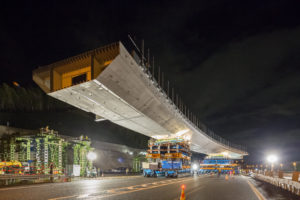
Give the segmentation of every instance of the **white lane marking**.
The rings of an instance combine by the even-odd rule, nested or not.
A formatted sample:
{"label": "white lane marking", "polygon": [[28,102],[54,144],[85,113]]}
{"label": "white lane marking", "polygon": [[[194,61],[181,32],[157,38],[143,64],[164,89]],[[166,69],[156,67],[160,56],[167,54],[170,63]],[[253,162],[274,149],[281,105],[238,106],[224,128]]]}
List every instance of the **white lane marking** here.
{"label": "white lane marking", "polygon": [[[15,186],[4,188],[0,188],[0,191],[2,191],[14,190],[23,189],[38,188],[41,187],[48,187],[49,185],[64,184],[66,183],[54,183],[56,184],[51,183],[49,184],[36,185],[26,186]],[[137,176],[122,176],[120,177],[108,177],[97,179],[92,179],[95,180],[103,180],[116,179],[120,178],[118,179],[124,179],[128,178],[126,179],[133,178],[140,178]],[[90,179],[84,179],[80,180],[77,180],[79,181],[83,181],[92,180]],[[77,182],[77,181],[72,181],[72,183]]]}
{"label": "white lane marking", "polygon": [[72,195],[74,196],[68,196],[53,198],[47,200],[58,200],[70,198],[74,198],[78,196],[76,195]]}
{"label": "white lane marking", "polygon": [[91,194],[84,194],[77,197],[78,198],[85,198],[89,196]]}
{"label": "white lane marking", "polygon": [[190,181],[195,179],[193,178],[187,178],[183,179],[169,183],[167,183],[159,185],[152,186],[145,188],[141,188],[133,190],[120,192],[120,193],[111,194],[102,196],[96,196],[90,198],[94,199],[100,199],[109,197],[114,196],[130,193],[136,192],[139,191],[147,190],[155,188],[169,185],[182,182],[185,181]]}
{"label": "white lane marking", "polygon": [[[186,189],[185,192],[185,196],[187,196],[191,194],[192,193],[196,192],[198,190],[205,188],[205,185],[201,186],[198,186],[190,191]],[[173,199],[174,200],[179,200],[178,196],[177,198]]]}
{"label": "white lane marking", "polygon": [[[164,186],[181,182],[185,181],[194,180],[194,178],[184,178],[182,179],[172,180],[172,182],[166,183],[162,183],[165,181],[159,181],[148,184],[144,184],[129,186],[127,187],[115,188],[111,190],[103,190],[108,192],[110,191],[113,193],[111,194],[106,194],[99,196],[92,196],[92,194],[88,194],[91,195],[86,198],[93,199],[101,199],[107,197],[113,196],[120,195],[128,193],[137,192],[137,191],[146,190],[150,189]],[[58,200],[79,197],[78,195],[73,195],[75,196],[68,196],[60,197],[49,199],[50,200]],[[132,188],[134,187],[141,186],[145,185],[148,187],[138,188]],[[129,191],[119,191],[123,189],[129,189]],[[154,183],[156,184],[152,185],[150,185]]]}

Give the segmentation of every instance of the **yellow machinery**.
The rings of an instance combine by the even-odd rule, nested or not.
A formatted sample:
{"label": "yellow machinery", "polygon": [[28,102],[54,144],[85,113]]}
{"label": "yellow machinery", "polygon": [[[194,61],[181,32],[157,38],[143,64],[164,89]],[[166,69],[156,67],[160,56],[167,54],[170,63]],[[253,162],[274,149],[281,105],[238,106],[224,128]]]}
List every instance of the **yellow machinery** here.
{"label": "yellow machinery", "polygon": [[7,173],[12,174],[10,173],[17,174],[15,173],[21,174],[22,172],[22,166],[21,162],[17,161],[3,161],[5,162],[0,162],[0,174],[4,174]]}

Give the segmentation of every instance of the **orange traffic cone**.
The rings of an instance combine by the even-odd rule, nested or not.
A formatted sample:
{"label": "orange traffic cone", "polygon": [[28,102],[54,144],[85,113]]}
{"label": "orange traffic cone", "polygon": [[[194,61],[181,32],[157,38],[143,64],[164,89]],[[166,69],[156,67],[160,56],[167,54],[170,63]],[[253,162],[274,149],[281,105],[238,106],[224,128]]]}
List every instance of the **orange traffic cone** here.
{"label": "orange traffic cone", "polygon": [[229,178],[227,174],[226,173],[225,180],[228,180]]}
{"label": "orange traffic cone", "polygon": [[181,186],[182,190],[181,193],[180,200],[186,200],[185,196],[184,191],[185,186],[183,185]]}

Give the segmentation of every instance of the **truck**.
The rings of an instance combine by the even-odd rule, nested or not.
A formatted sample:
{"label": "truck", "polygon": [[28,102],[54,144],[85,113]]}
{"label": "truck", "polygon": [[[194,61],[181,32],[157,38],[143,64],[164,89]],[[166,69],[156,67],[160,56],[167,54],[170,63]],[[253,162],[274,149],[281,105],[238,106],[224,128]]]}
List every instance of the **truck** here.
{"label": "truck", "polygon": [[190,165],[191,155],[189,142],[181,138],[175,138],[155,139],[151,138],[148,143],[148,150],[146,156],[148,162],[142,163],[143,173],[144,177],[156,177],[160,176],[177,178],[180,174],[190,174]]}

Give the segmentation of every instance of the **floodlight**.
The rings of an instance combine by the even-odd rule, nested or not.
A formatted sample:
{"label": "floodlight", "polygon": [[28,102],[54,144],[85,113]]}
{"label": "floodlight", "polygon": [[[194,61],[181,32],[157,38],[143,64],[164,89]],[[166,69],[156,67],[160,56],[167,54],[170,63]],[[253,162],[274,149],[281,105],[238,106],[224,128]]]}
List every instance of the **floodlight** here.
{"label": "floodlight", "polygon": [[198,169],[198,165],[197,164],[193,164],[192,166],[193,170],[197,170]]}
{"label": "floodlight", "polygon": [[267,157],[267,161],[271,163],[273,163],[277,162],[278,158],[276,155],[270,155]]}
{"label": "floodlight", "polygon": [[97,154],[95,152],[89,151],[91,152],[88,152],[87,156],[88,160],[92,161],[96,159],[97,158]]}

